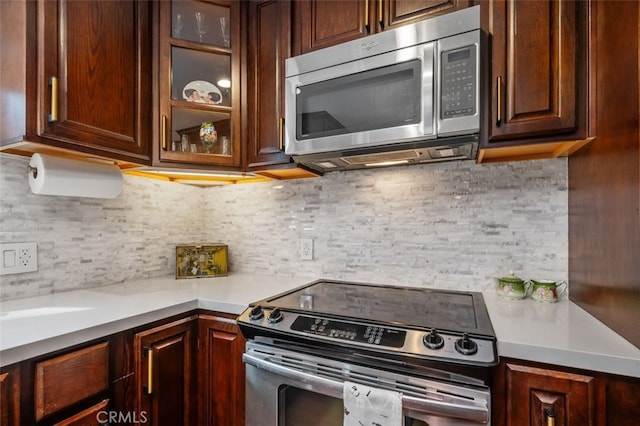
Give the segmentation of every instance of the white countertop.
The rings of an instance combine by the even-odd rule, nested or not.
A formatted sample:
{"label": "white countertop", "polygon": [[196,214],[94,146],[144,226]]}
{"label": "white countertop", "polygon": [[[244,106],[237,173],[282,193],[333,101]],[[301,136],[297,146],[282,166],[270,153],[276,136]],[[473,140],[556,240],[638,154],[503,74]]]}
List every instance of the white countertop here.
{"label": "white countertop", "polygon": [[[245,274],[232,274],[227,277],[179,280],[172,277],[155,278],[122,284],[8,301],[0,303],[0,365],[3,366],[188,311],[196,308],[238,314],[250,303],[310,282],[313,279]],[[555,304],[543,304],[529,299],[512,301],[499,298],[492,292],[485,292],[484,297],[498,341],[498,351],[500,356],[630,376],[640,378],[640,350],[621,337],[568,299]]]}
{"label": "white countertop", "polygon": [[494,292],[483,292],[484,298],[498,342],[498,351],[500,356],[540,362],[628,376],[640,378],[640,350],[577,305],[565,298],[557,303],[541,303],[531,299],[509,300],[498,297]]}
{"label": "white countertop", "polygon": [[176,279],[172,276],[133,281],[127,283],[59,293],[48,295],[0,302],[0,366],[8,365],[26,359],[148,323],[199,308],[239,315],[250,303],[304,284],[312,280],[272,276],[244,274],[233,274],[225,277],[190,279]]}

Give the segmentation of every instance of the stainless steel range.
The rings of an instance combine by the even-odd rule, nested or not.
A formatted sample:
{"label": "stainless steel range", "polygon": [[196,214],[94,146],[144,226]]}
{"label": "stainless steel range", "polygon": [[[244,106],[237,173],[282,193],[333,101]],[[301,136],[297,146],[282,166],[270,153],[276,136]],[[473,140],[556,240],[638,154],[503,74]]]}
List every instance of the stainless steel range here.
{"label": "stainless steel range", "polygon": [[253,303],[237,320],[244,334],[249,340],[243,358],[247,368],[247,425],[338,425],[347,424],[348,411],[345,389],[353,383],[393,395],[398,394],[402,402],[402,426],[491,424],[489,368],[498,362],[495,336],[481,293],[379,285],[327,280],[319,280],[290,291]]}

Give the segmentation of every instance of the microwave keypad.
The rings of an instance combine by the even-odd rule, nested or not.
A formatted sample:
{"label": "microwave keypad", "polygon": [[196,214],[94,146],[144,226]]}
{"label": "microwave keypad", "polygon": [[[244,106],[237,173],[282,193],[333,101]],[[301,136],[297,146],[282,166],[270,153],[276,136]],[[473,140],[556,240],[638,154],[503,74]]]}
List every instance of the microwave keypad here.
{"label": "microwave keypad", "polygon": [[476,113],[476,56],[475,52],[476,46],[467,46],[466,48],[443,52],[441,59],[441,119],[473,115]]}

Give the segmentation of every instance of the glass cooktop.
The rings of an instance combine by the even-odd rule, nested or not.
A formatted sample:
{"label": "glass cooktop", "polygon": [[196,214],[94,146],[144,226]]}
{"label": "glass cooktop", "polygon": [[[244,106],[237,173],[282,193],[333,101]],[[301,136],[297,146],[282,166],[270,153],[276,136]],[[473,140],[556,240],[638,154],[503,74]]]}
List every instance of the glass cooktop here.
{"label": "glass cooktop", "polygon": [[493,336],[494,334],[481,293],[366,284],[325,280],[318,280],[307,285],[267,299],[256,304],[278,308],[282,310],[320,314],[341,318],[347,318],[421,328],[433,328]]}

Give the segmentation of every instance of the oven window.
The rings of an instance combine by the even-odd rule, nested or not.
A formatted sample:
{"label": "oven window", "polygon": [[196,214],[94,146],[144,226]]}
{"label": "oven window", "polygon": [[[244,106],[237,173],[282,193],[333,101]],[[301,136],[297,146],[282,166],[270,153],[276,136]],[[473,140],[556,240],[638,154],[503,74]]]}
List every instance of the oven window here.
{"label": "oven window", "polygon": [[296,138],[300,140],[367,131],[405,125],[418,124],[420,120],[421,108],[421,61],[417,59],[405,62],[298,87],[296,97]]}
{"label": "oven window", "polygon": [[[343,406],[342,399],[335,398],[290,386],[281,386],[279,394],[279,416],[278,426],[339,426],[343,425]],[[404,426],[429,426],[429,424],[420,420],[404,417]]]}

